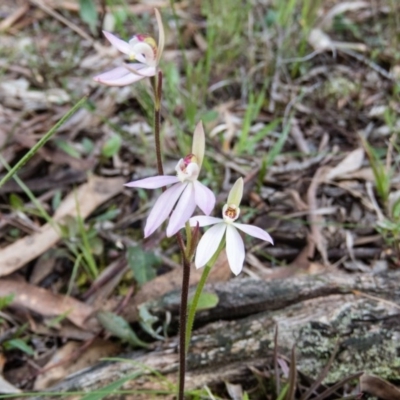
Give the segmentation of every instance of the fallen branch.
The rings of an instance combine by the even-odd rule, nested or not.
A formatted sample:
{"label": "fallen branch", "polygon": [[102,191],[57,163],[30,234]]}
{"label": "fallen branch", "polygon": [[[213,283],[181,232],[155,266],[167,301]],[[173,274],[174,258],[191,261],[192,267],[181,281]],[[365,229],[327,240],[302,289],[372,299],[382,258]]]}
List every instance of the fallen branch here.
{"label": "fallen branch", "polygon": [[[251,309],[255,312],[262,312],[245,318],[211,323],[194,332],[188,357],[187,388],[211,386],[220,382],[242,379],[251,375],[250,367],[262,368],[271,363],[275,326],[279,325],[279,352],[282,357],[289,357],[293,345],[297,345],[297,369],[309,377],[316,377],[328,361],[332,353],[339,344],[338,356],[334,360],[324,383],[332,383],[360,370],[389,379],[398,376],[399,355],[399,308],[400,290],[397,284],[400,277],[399,270],[378,276],[364,275],[327,274],[318,276],[300,275],[271,282],[238,278],[225,283],[207,286],[207,291],[213,291],[219,295],[219,305],[214,309],[202,312],[198,315],[203,322],[217,318],[240,318]],[[103,363],[71,378],[53,389],[57,391],[81,390],[90,391],[98,389],[122,377],[140,371],[144,375],[139,379],[126,381],[124,390],[156,388],[161,384],[158,379],[151,379],[143,365],[159,371],[174,383],[178,364],[177,339],[164,342],[159,342],[151,353],[137,352],[125,355],[128,362]],[[159,305],[168,298],[173,299],[177,293],[173,293],[159,301]],[[174,301],[170,301],[168,307],[173,310]]]}

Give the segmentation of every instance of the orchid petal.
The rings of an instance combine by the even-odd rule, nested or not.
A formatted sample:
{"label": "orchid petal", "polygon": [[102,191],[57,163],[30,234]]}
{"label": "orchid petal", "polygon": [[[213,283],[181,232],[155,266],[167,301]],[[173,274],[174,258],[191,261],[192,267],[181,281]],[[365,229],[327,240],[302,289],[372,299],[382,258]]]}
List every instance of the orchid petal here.
{"label": "orchid petal", "polygon": [[205,135],[203,125],[201,121],[196,125],[195,130],[193,135],[192,148],[192,154],[196,155],[197,163],[200,169],[201,168],[204,156],[205,150]]}
{"label": "orchid petal", "polygon": [[128,64],[124,64],[125,68],[131,72],[133,74],[142,77],[150,77],[155,75],[156,73],[156,68],[153,66],[148,66],[144,64],[134,63],[126,63]]}
{"label": "orchid petal", "polygon": [[195,191],[194,195],[197,206],[207,215],[211,213],[214,208],[216,200],[214,193],[208,188],[197,180],[193,182]]}
{"label": "orchid petal", "polygon": [[223,222],[215,225],[208,230],[202,237],[199,242],[196,252],[195,262],[196,268],[200,268],[204,266],[211,258],[217,250],[220,244],[226,229],[227,225]]}
{"label": "orchid petal", "polygon": [[122,67],[117,67],[117,68],[99,75],[95,76],[93,79],[98,82],[104,84],[108,86],[125,86],[138,81],[144,78],[143,76],[133,74],[129,72],[126,68]]}
{"label": "orchid petal", "polygon": [[187,184],[178,183],[169,188],[158,198],[153,207],[148,217],[144,231],[145,238],[152,234],[168,217],[177,201],[180,196],[187,185]]}
{"label": "orchid petal", "polygon": [[194,227],[198,224],[200,228],[201,227],[212,225],[223,222],[224,220],[220,218],[213,217],[207,216],[195,216],[191,218],[190,217],[189,222],[191,227]]}
{"label": "orchid petal", "polygon": [[240,204],[243,194],[243,178],[239,178],[235,183],[231,189],[228,196],[227,204],[230,205],[234,205],[238,207],[240,206]]}
{"label": "orchid petal", "polygon": [[103,33],[110,43],[121,52],[127,55],[131,55],[132,50],[131,47],[128,42],[124,41],[120,39],[116,36],[109,32],[105,31],[103,31]]}
{"label": "orchid petal", "polygon": [[142,179],[135,181],[130,182],[124,185],[125,186],[130,187],[134,187],[146,189],[154,189],[162,187],[179,182],[178,178],[174,176],[154,176],[156,177],[151,177]]}
{"label": "orchid petal", "polygon": [[186,187],[179,200],[171,216],[167,229],[167,236],[170,237],[176,233],[182,228],[192,215],[195,209],[196,205],[194,198],[194,189],[193,185],[189,183]]}
{"label": "orchid petal", "polygon": [[93,79],[100,77],[107,80],[118,79],[130,74],[130,73],[126,68],[122,67],[117,67],[109,71],[105,72],[100,75],[97,76]]}
{"label": "orchid petal", "polygon": [[154,50],[151,46],[151,45],[145,42],[139,42],[132,46],[131,45],[131,50],[134,55],[134,58],[140,62],[149,65],[155,66],[155,63]]}
{"label": "orchid petal", "polygon": [[234,223],[233,225],[237,228],[241,230],[249,235],[266,241],[272,244],[273,244],[273,240],[272,238],[267,232],[260,228],[256,226],[246,224]]}
{"label": "orchid petal", "polygon": [[200,171],[199,165],[195,163],[190,163],[186,168],[186,174],[188,178],[192,178],[197,179],[198,176]]}
{"label": "orchid petal", "polygon": [[156,64],[158,65],[162,55],[164,49],[165,41],[165,36],[163,23],[160,12],[156,8],[155,10],[155,14],[157,22],[159,32],[158,37],[158,42],[156,58]]}
{"label": "orchid petal", "polygon": [[242,239],[239,233],[235,227],[227,223],[226,240],[226,250],[228,262],[231,269],[234,274],[237,275],[242,271],[245,254],[244,244]]}

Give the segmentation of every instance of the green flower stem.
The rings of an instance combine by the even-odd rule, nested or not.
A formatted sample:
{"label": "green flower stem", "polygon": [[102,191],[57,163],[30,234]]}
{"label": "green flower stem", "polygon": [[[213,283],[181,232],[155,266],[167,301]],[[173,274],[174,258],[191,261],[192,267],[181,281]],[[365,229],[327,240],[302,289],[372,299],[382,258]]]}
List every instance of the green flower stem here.
{"label": "green flower stem", "polygon": [[86,102],[87,97],[85,96],[80,100],[47,132],[28,152],[15,166],[11,168],[8,172],[0,181],[0,187],[2,187],[10,178],[14,176],[17,171],[35,154],[56,132],[61,125],[67,120]]}
{"label": "green flower stem", "polygon": [[190,259],[191,256],[190,251],[190,250],[192,246],[192,234],[191,227],[189,222],[188,220],[185,224],[186,238],[186,257]]}
{"label": "green flower stem", "polygon": [[190,303],[190,307],[187,319],[186,332],[186,343],[185,347],[187,352],[189,347],[194,321],[199,300],[205,284],[212,267],[217,260],[222,250],[225,246],[225,239],[221,241],[221,242],[217,250],[209,261],[204,268],[202,275],[198,284],[193,298]]}

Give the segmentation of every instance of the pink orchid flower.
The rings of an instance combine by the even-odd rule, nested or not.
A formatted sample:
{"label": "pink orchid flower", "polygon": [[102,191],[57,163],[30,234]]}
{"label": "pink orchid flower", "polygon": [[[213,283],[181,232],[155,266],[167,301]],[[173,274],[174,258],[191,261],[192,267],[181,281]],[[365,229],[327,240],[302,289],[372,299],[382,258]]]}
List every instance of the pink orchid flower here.
{"label": "pink orchid flower", "polygon": [[197,205],[206,215],[209,215],[213,209],[215,204],[215,197],[211,190],[197,180],[201,167],[204,155],[205,147],[205,136],[203,126],[200,121],[194,131],[192,147],[192,153],[188,155],[179,161],[175,169],[177,174],[176,176],[157,176],[134,181],[126,184],[125,186],[148,189],[154,189],[163,187],[172,184],[156,201],[147,219],[144,231],[145,238],[151,235],[168,217],[171,214],[167,229],[167,236],[169,237],[175,234],[182,228],[192,215]]}
{"label": "pink orchid flower", "polygon": [[244,244],[238,229],[252,236],[266,241],[273,244],[273,240],[269,234],[262,229],[258,227],[246,224],[235,223],[240,214],[240,210],[239,206],[243,195],[243,179],[239,178],[235,183],[229,194],[227,202],[224,206],[222,211],[223,219],[207,216],[197,216],[190,218],[189,222],[191,226],[197,226],[197,223],[200,227],[213,225],[202,237],[199,242],[196,252],[195,262],[196,268],[201,268],[210,260],[217,250],[225,233],[226,235],[226,250],[229,266],[234,274],[237,275],[242,271],[245,255],[245,251]]}
{"label": "pink orchid flower", "polygon": [[164,47],[165,39],[163,24],[159,11],[155,8],[155,14],[158,26],[159,34],[158,45],[153,38],[147,35],[140,34],[134,36],[127,42],[120,39],[111,33],[104,31],[103,32],[106,37],[113,46],[123,53],[127,55],[130,61],[137,60],[139,63],[129,63],[94,77],[94,81],[110,86],[123,86],[131,84],[147,77],[155,76],[157,72],[157,67],[161,58]]}

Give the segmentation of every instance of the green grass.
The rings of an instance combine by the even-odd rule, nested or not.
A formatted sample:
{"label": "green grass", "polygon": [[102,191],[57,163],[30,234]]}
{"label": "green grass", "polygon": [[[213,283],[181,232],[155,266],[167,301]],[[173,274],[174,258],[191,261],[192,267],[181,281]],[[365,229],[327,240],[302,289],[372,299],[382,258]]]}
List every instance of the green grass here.
{"label": "green grass", "polygon": [[54,136],[57,131],[77,110],[83,106],[86,101],[86,97],[84,97],[76,103],[71,109],[71,110],[64,115],[42,138],[26,153],[14,167],[10,168],[8,172],[0,181],[0,188],[11,178],[17,173],[19,169],[29,161],[45,144],[48,140]]}
{"label": "green grass", "polygon": [[[77,273],[76,271],[81,262],[90,279],[94,279],[98,274],[98,270],[96,262],[93,257],[92,253],[94,246],[89,241],[87,233],[82,220],[79,215],[79,205],[77,201],[78,216],[76,219],[70,218],[65,218],[63,224],[57,224],[34,194],[29,188],[18,176],[16,172],[21,166],[19,162],[14,169],[15,170],[11,176],[21,188],[32,203],[36,207],[36,211],[30,210],[36,215],[40,216],[58,232],[62,241],[67,247],[73,256],[74,262],[74,267],[72,276],[69,285],[69,290],[71,289],[72,279]],[[9,172],[6,176],[10,175],[11,168],[0,154],[0,160]],[[81,237],[75,237],[78,232]],[[92,234],[96,235],[96,232],[92,232]]]}

